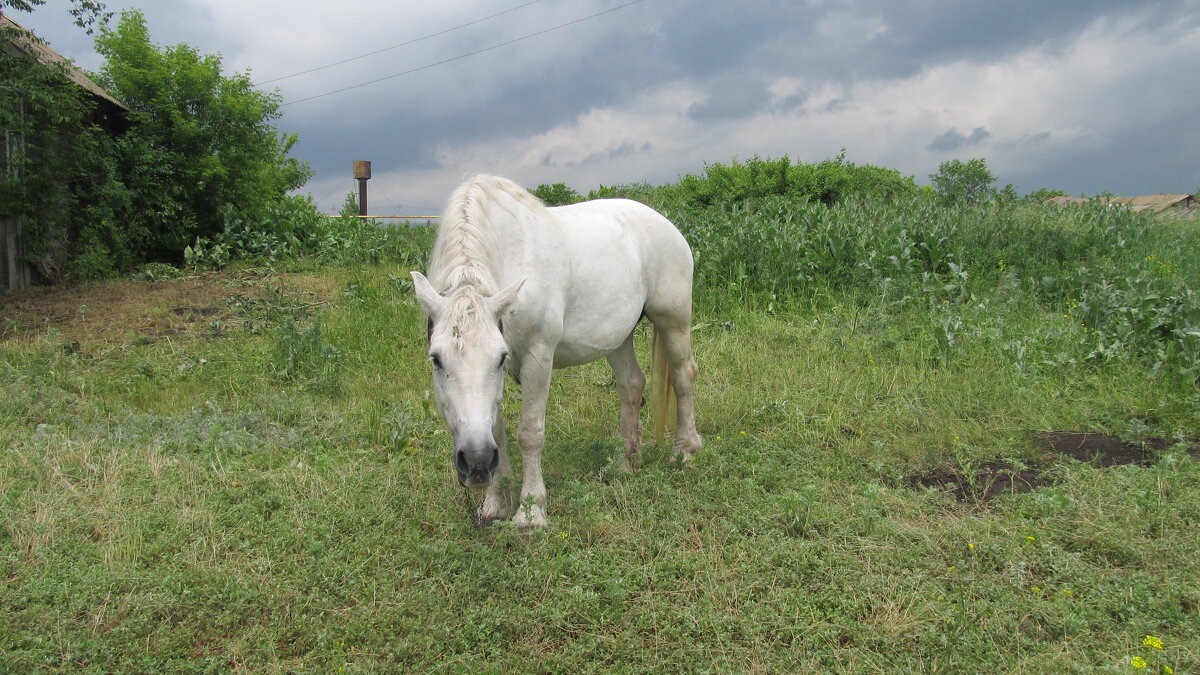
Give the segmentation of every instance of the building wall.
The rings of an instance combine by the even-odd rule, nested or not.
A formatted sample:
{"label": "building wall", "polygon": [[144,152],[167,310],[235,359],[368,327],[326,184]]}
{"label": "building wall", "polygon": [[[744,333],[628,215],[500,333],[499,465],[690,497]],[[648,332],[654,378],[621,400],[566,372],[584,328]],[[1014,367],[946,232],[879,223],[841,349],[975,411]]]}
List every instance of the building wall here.
{"label": "building wall", "polygon": [[[21,260],[22,252],[21,241],[22,223],[20,218],[0,212],[0,292],[8,292],[24,288],[30,284],[32,275],[29,265]],[[24,139],[18,134],[5,130],[0,130],[0,175],[6,174],[14,178],[20,178],[15,173],[19,170],[13,159],[24,151]]]}

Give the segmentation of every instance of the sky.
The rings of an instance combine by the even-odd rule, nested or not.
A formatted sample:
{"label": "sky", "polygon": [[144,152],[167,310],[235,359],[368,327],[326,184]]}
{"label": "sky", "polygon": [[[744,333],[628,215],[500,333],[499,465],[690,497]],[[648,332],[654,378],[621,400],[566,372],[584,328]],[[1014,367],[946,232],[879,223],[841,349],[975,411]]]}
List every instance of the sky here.
{"label": "sky", "polygon": [[[156,45],[188,44],[205,54],[220,54],[227,73],[248,71],[264,90],[278,90],[284,104],[277,128],[300,135],[293,155],[312,164],[316,175],[305,187],[325,212],[336,212],[353,189],[353,160],[370,160],[369,209],[379,215],[436,215],[454,186],[475,173],[496,173],[530,186],[561,181],[583,193],[602,185],[673,182],[712,163],[757,156],[813,163],[845,153],[847,161],[893,168],[925,185],[944,160],[983,157],[998,181],[1024,193],[1044,187],[1079,194],[1194,193],[1200,189],[1200,0],[1008,0],[741,0],[732,3],[707,0],[357,0],[351,4],[302,0],[108,0],[108,10],[141,9]],[[66,0],[52,0],[32,12],[10,14],[87,71],[101,67],[90,37],[72,24]]]}

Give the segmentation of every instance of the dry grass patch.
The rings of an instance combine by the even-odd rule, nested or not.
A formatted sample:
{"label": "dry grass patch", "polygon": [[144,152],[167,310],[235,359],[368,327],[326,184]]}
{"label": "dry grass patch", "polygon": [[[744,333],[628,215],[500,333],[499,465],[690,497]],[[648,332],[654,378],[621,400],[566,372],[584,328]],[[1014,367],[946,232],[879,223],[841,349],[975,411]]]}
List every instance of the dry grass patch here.
{"label": "dry grass patch", "polygon": [[264,274],[244,271],[202,274],[169,281],[147,282],[120,279],[57,287],[35,287],[0,297],[0,338],[4,341],[37,339],[53,328],[64,344],[77,344],[82,348],[102,347],[137,339],[208,335],[221,332],[213,326],[219,324],[227,329],[242,322],[248,306],[284,302],[318,308],[336,296],[337,284],[328,275]]}

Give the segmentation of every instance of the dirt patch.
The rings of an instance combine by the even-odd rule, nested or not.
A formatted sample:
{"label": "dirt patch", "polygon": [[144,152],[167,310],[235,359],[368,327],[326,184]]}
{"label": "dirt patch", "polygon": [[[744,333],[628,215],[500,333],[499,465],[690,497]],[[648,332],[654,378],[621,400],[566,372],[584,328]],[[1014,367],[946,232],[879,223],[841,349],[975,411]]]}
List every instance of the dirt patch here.
{"label": "dirt patch", "polygon": [[53,330],[61,342],[80,344],[85,348],[184,335],[209,337],[245,323],[262,323],[263,306],[280,307],[290,312],[296,307],[313,307],[328,301],[332,292],[322,287],[320,293],[310,290],[314,283],[304,278],[287,275],[258,275],[234,272],[197,275],[169,281],[153,282],[114,280],[68,286],[36,287],[0,296],[0,342],[42,339]]}
{"label": "dirt patch", "polygon": [[[1055,431],[1039,434],[1033,438],[1034,445],[1043,451],[1043,455],[1028,466],[1001,460],[994,460],[958,467],[942,468],[909,479],[908,484],[916,489],[933,487],[949,492],[961,503],[980,503],[1001,495],[1027,492],[1047,482],[1044,476],[1044,467],[1062,458],[1070,458],[1102,468],[1123,465],[1145,466],[1151,464],[1158,453],[1171,447],[1173,443],[1165,439],[1151,437],[1142,443],[1131,443],[1114,436],[1096,433]],[[1188,453],[1200,461],[1200,447],[1191,447]]]}
{"label": "dirt patch", "polygon": [[222,308],[214,307],[172,307],[170,313],[180,316],[194,315],[203,316],[211,316],[219,314]]}
{"label": "dirt patch", "polygon": [[1034,437],[1035,445],[1049,453],[1069,457],[1101,467],[1124,465],[1147,465],[1151,463],[1154,454],[1171,446],[1170,442],[1160,438],[1151,438],[1140,445],[1124,441],[1116,437],[1096,433],[1076,432],[1047,432]]}
{"label": "dirt patch", "polygon": [[929,473],[914,477],[909,480],[910,486],[918,488],[934,487],[952,493],[958,503],[975,503],[989,500],[1003,494],[1013,494],[1027,492],[1041,484],[1041,473],[1038,469],[1015,465],[1007,461],[995,460],[964,467],[941,468]]}

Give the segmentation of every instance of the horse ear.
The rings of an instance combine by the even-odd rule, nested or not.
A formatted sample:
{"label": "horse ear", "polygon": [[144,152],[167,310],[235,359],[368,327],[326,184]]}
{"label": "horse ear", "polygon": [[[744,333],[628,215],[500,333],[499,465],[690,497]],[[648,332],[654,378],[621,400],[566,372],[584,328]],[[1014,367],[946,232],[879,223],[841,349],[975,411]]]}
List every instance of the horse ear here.
{"label": "horse ear", "polygon": [[424,275],[416,271],[410,272],[413,280],[415,295],[425,314],[430,317],[434,317],[439,313],[445,302],[445,298],[438,293]]}
{"label": "horse ear", "polygon": [[489,304],[495,316],[499,317],[508,310],[516,298],[526,279],[522,279],[504,289],[492,296],[489,300]]}

